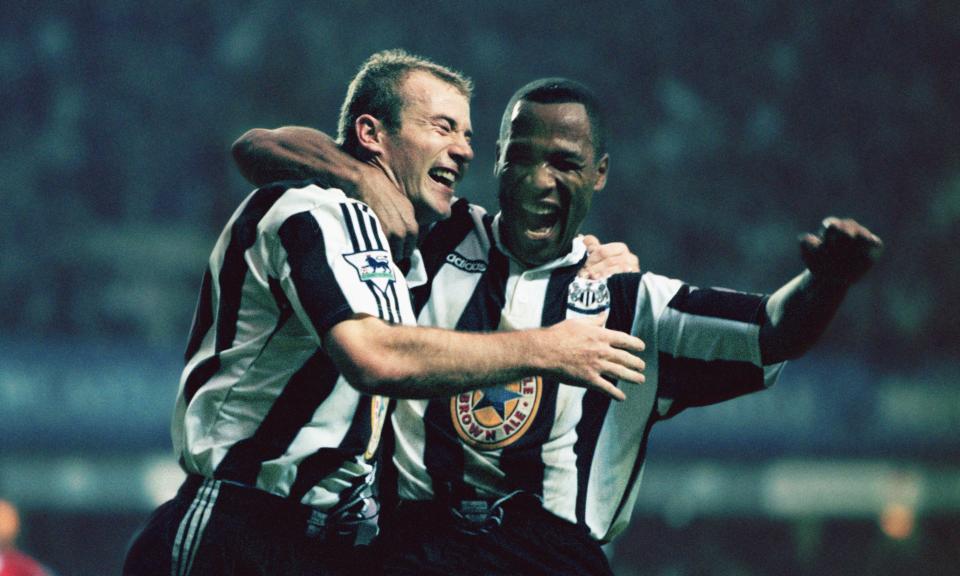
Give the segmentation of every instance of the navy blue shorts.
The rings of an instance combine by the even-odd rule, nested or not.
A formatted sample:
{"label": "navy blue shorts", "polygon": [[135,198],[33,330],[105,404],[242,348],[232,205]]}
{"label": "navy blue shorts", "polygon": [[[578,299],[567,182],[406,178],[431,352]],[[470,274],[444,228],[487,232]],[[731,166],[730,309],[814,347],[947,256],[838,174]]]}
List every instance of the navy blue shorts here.
{"label": "navy blue shorts", "polygon": [[317,529],[317,513],[314,509],[256,489],[190,475],[173,499],[160,506],[148,520],[146,525],[134,539],[126,557],[123,574],[127,576],[250,575],[358,575],[376,572],[376,566],[368,566],[375,555],[363,553],[366,547],[356,547],[351,536],[330,536],[326,531]]}
{"label": "navy blue shorts", "polygon": [[391,576],[408,575],[424,576],[428,575],[487,576],[499,575],[526,576],[590,575],[611,576],[612,571],[599,543],[591,538],[586,528],[568,522],[544,510],[536,496],[522,494],[506,501],[502,506],[502,516],[498,522],[481,522],[466,525],[452,508],[435,502],[403,502],[383,520],[379,544],[382,550],[384,573]]}

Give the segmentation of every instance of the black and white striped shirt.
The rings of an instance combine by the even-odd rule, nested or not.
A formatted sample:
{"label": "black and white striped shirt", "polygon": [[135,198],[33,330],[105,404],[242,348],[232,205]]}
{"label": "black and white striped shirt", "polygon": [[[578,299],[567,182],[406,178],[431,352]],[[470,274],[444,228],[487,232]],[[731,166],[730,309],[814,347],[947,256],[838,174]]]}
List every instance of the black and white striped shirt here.
{"label": "black and white striped shirt", "polygon": [[645,341],[646,384],[628,387],[626,402],[613,402],[601,394],[538,377],[447,398],[428,401],[398,401],[392,417],[395,436],[393,466],[384,480],[385,490],[395,486],[402,500],[428,500],[436,497],[497,498],[520,488],[540,495],[547,510],[571,522],[586,526],[595,539],[608,542],[626,527],[638,492],[648,435],[653,424],[691,406],[711,404],[764,388],[774,383],[782,365],[762,367],[758,339],[764,296],[717,289],[701,289],[651,273],[620,274],[595,284],[574,280],[587,254],[578,239],[569,255],[529,270],[511,258],[499,239],[498,220],[462,199],[455,204],[451,218],[434,226],[421,245],[428,281],[412,291],[419,324],[473,331],[528,328],[551,325],[572,316],[594,316],[611,328],[634,334]]}
{"label": "black and white striped shirt", "polygon": [[222,232],[209,260],[188,347],[172,424],[173,442],[183,468],[189,473],[240,483],[321,508],[335,506],[341,493],[368,480],[387,409],[387,399],[361,394],[344,380],[322,348],[322,336],[337,323],[361,312],[395,323],[415,323],[405,279],[392,262],[387,243],[374,214],[365,204],[346,198],[338,189],[325,190],[309,183],[279,183],[256,190],[239,207]]}

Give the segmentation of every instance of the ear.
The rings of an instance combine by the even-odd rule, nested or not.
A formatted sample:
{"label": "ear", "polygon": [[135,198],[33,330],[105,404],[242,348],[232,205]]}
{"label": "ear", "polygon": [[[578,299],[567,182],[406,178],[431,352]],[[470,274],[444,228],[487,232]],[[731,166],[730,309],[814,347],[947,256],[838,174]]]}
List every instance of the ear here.
{"label": "ear", "polygon": [[495,151],[494,172],[494,176],[499,178],[500,168],[500,159],[501,147],[499,139],[496,143]]}
{"label": "ear", "polygon": [[594,185],[594,192],[598,192],[604,188],[606,184],[609,167],[609,154],[605,153],[598,163],[597,168],[598,178]]}
{"label": "ear", "polygon": [[384,152],[384,137],[386,133],[385,127],[380,120],[373,116],[368,114],[363,114],[358,117],[355,122],[354,128],[359,146],[372,156],[381,156]]}

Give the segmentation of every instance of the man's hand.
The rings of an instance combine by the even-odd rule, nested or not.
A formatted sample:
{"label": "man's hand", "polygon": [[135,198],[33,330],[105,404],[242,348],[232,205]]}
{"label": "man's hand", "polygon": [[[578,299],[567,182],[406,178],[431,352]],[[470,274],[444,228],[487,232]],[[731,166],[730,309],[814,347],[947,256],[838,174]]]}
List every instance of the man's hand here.
{"label": "man's hand", "polygon": [[854,220],[829,217],[823,220],[822,228],[818,234],[806,234],[799,236],[802,257],[808,269],[785,284],[768,298],[765,309],[766,317],[760,328],[759,339],[762,363],[766,365],[799,357],[812,347],[824,332],[840,306],[851,284],[860,279],[879,258],[883,245],[879,238]]}
{"label": "man's hand", "polygon": [[342,150],[333,138],[315,129],[301,126],[286,126],[274,129],[252,129],[245,133],[233,144],[232,151],[234,159],[241,173],[252,183],[259,186],[276,180],[317,178],[327,186],[342,189],[348,196],[363,201],[374,210],[388,239],[394,259],[398,262],[410,256],[416,246],[418,229],[412,204],[393,181],[378,167],[359,161]]}
{"label": "man's hand", "polygon": [[643,340],[625,333],[595,326],[581,320],[569,319],[543,330],[549,348],[556,356],[546,364],[555,368],[549,373],[565,384],[580,386],[599,391],[617,400],[624,400],[626,395],[606,378],[636,383],[643,383],[646,377],[641,373],[645,368],[645,362],[634,354],[644,351]]}
{"label": "man's hand", "polygon": [[883,242],[869,230],[854,220],[829,217],[823,220],[821,230],[816,234],[805,234],[800,237],[800,244],[803,261],[815,279],[831,281],[846,285],[856,282],[873,266],[882,252]]}
{"label": "man's hand", "polygon": [[639,272],[639,261],[636,255],[630,252],[629,247],[621,242],[602,244],[594,235],[584,235],[583,241],[587,249],[588,257],[583,267],[578,273],[579,276],[591,279],[603,279],[615,274],[623,272]]}
{"label": "man's hand", "polygon": [[407,197],[381,169],[368,163],[359,166],[359,179],[355,184],[353,196],[370,206],[376,214],[387,237],[395,261],[399,262],[410,257],[417,245],[418,228],[413,205]]}

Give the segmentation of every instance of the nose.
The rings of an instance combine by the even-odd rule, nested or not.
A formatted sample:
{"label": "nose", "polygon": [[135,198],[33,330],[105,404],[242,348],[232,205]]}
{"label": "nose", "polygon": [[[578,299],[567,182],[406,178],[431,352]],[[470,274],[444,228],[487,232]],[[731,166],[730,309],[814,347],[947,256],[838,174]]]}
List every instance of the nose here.
{"label": "nose", "polygon": [[449,153],[453,160],[462,166],[471,162],[474,157],[474,152],[470,143],[466,137],[460,136],[449,149]]}
{"label": "nose", "polygon": [[544,163],[539,163],[534,169],[532,176],[532,183],[538,190],[549,191],[555,189],[557,182],[555,175],[549,166]]}

